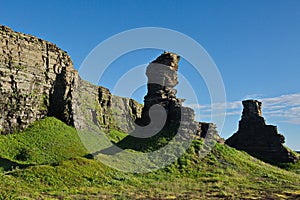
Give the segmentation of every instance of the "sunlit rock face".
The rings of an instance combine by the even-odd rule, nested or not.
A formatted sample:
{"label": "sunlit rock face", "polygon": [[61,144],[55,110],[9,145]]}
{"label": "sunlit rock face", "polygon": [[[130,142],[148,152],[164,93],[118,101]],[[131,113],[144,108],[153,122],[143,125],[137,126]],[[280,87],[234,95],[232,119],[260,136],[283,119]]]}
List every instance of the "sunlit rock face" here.
{"label": "sunlit rock face", "polygon": [[72,86],[78,75],[76,70],[73,67],[72,61],[65,51],[61,50],[54,44],[40,39],[33,36],[15,32],[11,29],[4,26],[0,26],[0,133],[10,133],[16,130],[21,130],[25,128],[31,123],[48,115],[54,116],[62,120],[71,125],[73,124],[71,106],[72,90]]}
{"label": "sunlit rock face", "polygon": [[142,105],[131,99],[112,95],[109,90],[103,87],[93,85],[83,80],[79,77],[78,72],[74,69],[72,61],[68,54],[52,43],[30,35],[16,32],[5,26],[0,26],[0,134],[6,134],[26,128],[33,122],[47,116],[53,116],[72,126],[82,128],[86,121],[91,121],[105,131],[111,128],[117,129],[124,132],[133,128],[134,120],[141,115]]}
{"label": "sunlit rock face", "polygon": [[279,134],[276,126],[270,125],[266,125],[265,120],[262,116],[262,103],[256,100],[246,100],[242,102],[243,106],[243,110],[242,117],[239,123],[239,128],[237,132],[227,139],[225,143],[239,150],[243,150],[250,154],[263,160],[269,162],[294,162],[299,158],[289,150],[285,147],[283,145],[285,139],[283,135]]}

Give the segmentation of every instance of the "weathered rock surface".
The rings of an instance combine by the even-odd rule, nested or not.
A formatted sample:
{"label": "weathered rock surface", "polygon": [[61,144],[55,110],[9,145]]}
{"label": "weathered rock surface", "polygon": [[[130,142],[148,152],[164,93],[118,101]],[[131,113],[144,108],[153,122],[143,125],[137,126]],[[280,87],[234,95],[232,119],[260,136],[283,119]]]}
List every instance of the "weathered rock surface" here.
{"label": "weathered rock surface", "polygon": [[[73,63],[67,53],[56,46],[56,45],[33,36],[15,32],[6,26],[0,26],[0,134],[5,134],[26,128],[29,124],[46,116],[54,116],[70,125],[77,126],[84,124],[83,117],[92,118],[94,122],[105,130],[109,127],[125,131],[132,129],[133,124],[129,121],[131,121],[141,114],[141,105],[131,99],[118,97],[111,94],[108,89],[90,84],[80,79],[77,72],[73,67]],[[85,116],[79,116],[83,113],[76,113],[78,106],[84,106],[89,109]],[[89,97],[85,102],[79,102],[77,98],[85,95]]]}
{"label": "weathered rock surface", "polygon": [[[151,121],[156,119],[150,119],[149,111],[155,105],[159,105],[159,109],[163,108],[166,113],[166,121],[164,129],[170,130],[174,130],[174,129],[184,137],[187,136],[191,136],[194,138],[204,137],[208,134],[208,130],[216,130],[216,126],[213,124],[196,122],[194,119],[195,115],[194,110],[190,108],[182,106],[183,99],[180,99],[176,97],[177,90],[173,88],[178,84],[178,64],[180,57],[173,53],[165,52],[156,59],[148,65],[146,73],[148,80],[147,86],[148,92],[144,99],[144,106],[142,112],[142,117],[136,120],[137,124],[144,126],[148,125]],[[158,115],[153,117],[163,120],[159,113]]]}
{"label": "weathered rock surface", "polygon": [[[137,122],[143,125],[150,123],[149,113],[149,109],[154,105],[160,105],[166,110],[168,122],[171,120],[180,120],[180,110],[182,105],[181,100],[176,98],[176,92],[177,92],[174,88],[178,83],[177,71],[178,69],[178,64],[180,57],[173,53],[165,52],[150,64],[147,68],[146,74],[148,78],[147,88],[148,92],[144,99],[144,109],[143,107],[141,122],[139,119]],[[195,115],[193,112],[191,116]]]}
{"label": "weathered rock surface", "polygon": [[32,36],[14,32],[9,28],[4,26],[0,26],[0,133],[10,133],[16,130],[22,130],[31,123],[47,115],[55,116],[69,124],[73,123],[70,105],[72,85],[75,77],[78,76],[72,65],[72,62],[69,56],[55,45],[51,43]]}
{"label": "weathered rock surface", "polygon": [[[215,140],[219,143],[220,143],[224,144],[225,140],[218,135],[220,134],[218,134],[216,125],[214,123],[198,122],[199,123],[198,130],[198,137],[202,138],[206,138],[208,133],[209,133],[210,133],[210,137],[211,136],[213,136]],[[211,133],[209,132],[214,132],[216,133]]]}
{"label": "weathered rock surface", "polygon": [[180,152],[183,153],[183,149],[188,148],[193,140],[204,138],[203,147],[199,151],[199,155],[205,155],[209,152],[216,142],[222,142],[214,124],[197,122],[194,119],[194,110],[188,107],[182,106],[183,100],[176,97],[176,91],[174,88],[178,83],[178,66],[179,56],[173,53],[165,52],[148,65],[146,72],[148,78],[147,87],[148,91],[144,99],[144,106],[142,110],[142,115],[135,120],[136,124],[131,132],[127,136],[117,143],[103,150],[93,151],[93,155],[100,153],[109,155],[113,155],[125,149],[130,149],[143,152],[156,152],[162,149],[159,154],[163,159],[156,159],[157,154],[148,153],[148,159],[153,160],[156,164],[160,165],[171,159],[180,156]]}
{"label": "weathered rock surface", "polygon": [[142,109],[142,105],[132,99],[112,95],[108,89],[100,86],[96,86],[90,83],[79,78],[79,79],[74,86],[74,91],[72,101],[72,106],[74,122],[74,126],[79,130],[87,130],[92,127],[96,125],[98,129],[102,130],[106,132],[110,129],[115,129],[124,132],[129,132],[134,129],[134,122],[136,118],[141,116]]}
{"label": "weathered rock surface", "polygon": [[225,141],[226,144],[239,150],[243,150],[250,154],[263,160],[269,162],[278,162],[282,163],[287,162],[295,162],[298,158],[290,150],[283,146],[283,144],[285,139],[283,135],[279,134],[276,126],[270,125],[266,125],[265,120],[262,116],[262,103],[256,100],[247,100],[242,102],[244,107],[243,109],[242,118],[239,123],[239,127],[238,131]]}

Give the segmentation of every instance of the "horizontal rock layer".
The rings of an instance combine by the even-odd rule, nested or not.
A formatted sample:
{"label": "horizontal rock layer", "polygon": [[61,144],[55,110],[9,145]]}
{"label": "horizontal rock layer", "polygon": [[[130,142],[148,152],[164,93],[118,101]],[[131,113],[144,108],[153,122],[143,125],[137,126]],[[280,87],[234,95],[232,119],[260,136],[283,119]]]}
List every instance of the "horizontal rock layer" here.
{"label": "horizontal rock layer", "polygon": [[[132,122],[141,114],[141,105],[133,100],[112,95],[108,89],[90,84],[80,78],[77,71],[73,68],[73,64],[67,53],[56,46],[56,45],[33,36],[15,32],[6,26],[0,26],[0,133],[5,134],[24,129],[34,121],[42,118],[46,116],[54,116],[70,125],[81,127],[84,123],[84,117],[91,119],[104,130],[108,130],[109,127],[123,131],[127,131],[133,128]],[[81,115],[80,106],[86,109],[85,115]],[[82,99],[83,96],[88,96],[87,100]]]}

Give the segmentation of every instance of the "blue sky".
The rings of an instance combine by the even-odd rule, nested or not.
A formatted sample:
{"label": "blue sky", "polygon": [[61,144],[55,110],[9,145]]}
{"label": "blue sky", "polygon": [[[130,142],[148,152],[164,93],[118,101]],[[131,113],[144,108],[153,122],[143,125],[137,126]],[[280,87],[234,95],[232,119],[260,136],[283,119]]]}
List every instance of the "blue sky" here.
{"label": "blue sky", "polygon": [[[226,90],[228,113],[221,136],[227,137],[236,131],[241,113],[241,100],[248,98],[256,98],[263,101],[263,114],[268,124],[273,124],[278,126],[279,131],[285,135],[287,145],[294,149],[300,150],[300,78],[300,0],[234,0],[228,1],[222,0],[192,1],[135,1],[131,0],[115,1],[28,1],[1,1],[0,24],[6,25],[17,31],[31,34],[53,42],[69,53],[77,69],[91,50],[104,40],[115,34],[129,29],[141,27],[162,27],[172,29],[183,33],[194,39],[204,47],[216,64],[222,76]],[[114,84],[123,73],[135,66],[148,63],[160,54],[160,50],[145,50],[140,52],[133,52],[120,58],[114,62],[110,71],[100,84],[112,89]],[[191,104],[195,102],[189,102],[195,109],[199,120],[208,121],[210,97],[204,82],[200,77],[194,76],[192,68],[183,59],[180,64],[180,71],[191,83],[196,90],[199,101],[196,106]],[[133,95],[140,103],[145,91],[143,87]],[[178,96],[186,98],[184,91],[179,91]]]}

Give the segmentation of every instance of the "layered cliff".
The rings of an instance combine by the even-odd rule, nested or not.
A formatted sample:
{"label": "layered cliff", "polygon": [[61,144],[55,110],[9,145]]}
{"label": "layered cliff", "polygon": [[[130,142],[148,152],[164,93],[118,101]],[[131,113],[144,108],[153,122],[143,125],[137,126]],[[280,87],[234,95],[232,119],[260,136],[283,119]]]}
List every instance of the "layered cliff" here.
{"label": "layered cliff", "polygon": [[106,132],[110,129],[115,129],[127,133],[134,129],[134,121],[141,116],[142,109],[142,105],[132,99],[112,95],[108,89],[100,86],[96,86],[88,82],[83,80],[78,77],[78,79],[73,86],[74,86],[74,91],[72,94],[72,106],[74,125],[78,130],[87,130],[95,126],[100,130]]}
{"label": "layered cliff", "polygon": [[89,111],[88,118],[91,118],[106,131],[109,127],[125,131],[131,129],[133,125],[132,122],[140,115],[141,109],[141,105],[131,99],[118,97],[111,94],[108,89],[90,84],[79,77],[78,73],[74,68],[71,60],[67,53],[56,46],[56,45],[33,36],[15,32],[11,29],[5,26],[0,26],[0,133],[5,134],[26,128],[29,124],[46,116],[54,116],[70,125],[79,126],[83,124],[80,120],[84,117],[74,111],[83,102],[78,102],[78,97],[88,95],[89,99],[85,106]]}
{"label": "layered cliff", "polygon": [[22,130],[34,121],[42,118],[47,115],[52,115],[72,125],[72,114],[70,106],[70,98],[72,86],[74,79],[78,75],[74,68],[71,60],[67,53],[60,49],[55,45],[49,42],[37,38],[30,35],[15,32],[6,26],[1,26],[0,29],[0,129],[1,133],[9,133],[15,130]]}

